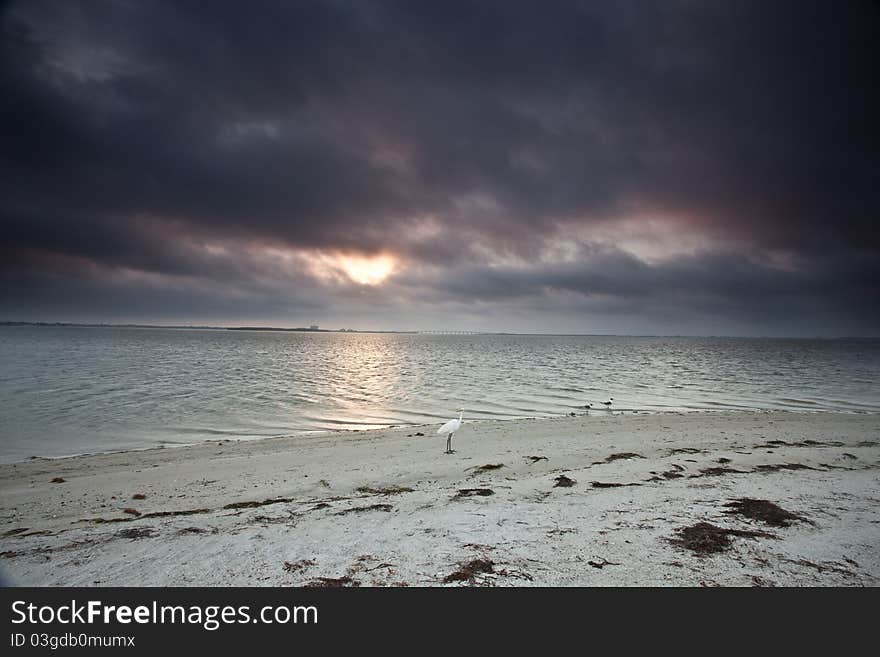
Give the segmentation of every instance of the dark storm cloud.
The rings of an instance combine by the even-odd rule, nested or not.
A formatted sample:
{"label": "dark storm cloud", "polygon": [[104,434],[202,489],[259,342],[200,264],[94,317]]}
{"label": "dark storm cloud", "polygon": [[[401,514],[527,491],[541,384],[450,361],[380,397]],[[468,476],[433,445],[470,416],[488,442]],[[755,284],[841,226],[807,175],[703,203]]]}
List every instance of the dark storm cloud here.
{"label": "dark storm cloud", "polygon": [[[878,333],[876,285],[880,246],[875,221],[880,181],[873,91],[880,16],[876,3],[640,2],[361,2],[337,1],[297,3],[92,2],[8,4],[3,15],[0,180],[4,287],[0,307],[8,318],[78,312],[77,317],[298,317],[298,312],[361,313],[361,296],[432,319],[429,304],[492,304],[513,314],[529,307],[566,315],[629,314],[619,331],[651,331],[652,318],[675,307],[681,316],[721,314],[741,328],[770,312],[790,316],[789,331],[834,315],[836,331]],[[303,263],[280,269],[259,250],[392,252],[406,263],[382,293],[316,281]],[[648,258],[613,235],[649,219],[658,223],[667,258]],[[569,256],[556,261],[549,255],[557,244],[571,244]],[[676,249],[679,239],[701,238],[701,247]]]}
{"label": "dark storm cloud", "polygon": [[824,295],[832,295],[850,302],[869,292],[880,270],[835,264],[829,267],[818,266],[805,271],[788,271],[759,264],[735,253],[714,253],[697,256],[681,256],[671,262],[649,265],[629,254],[621,252],[611,252],[590,258],[588,263],[547,264],[527,269],[514,268],[463,268],[431,282],[431,286],[444,290],[454,298],[470,296],[479,300],[534,296],[545,290],[559,290],[575,292],[586,297],[606,297],[637,300],[657,298],[671,301],[675,299],[710,300],[757,303],[772,302],[786,296],[796,298],[806,287]]}

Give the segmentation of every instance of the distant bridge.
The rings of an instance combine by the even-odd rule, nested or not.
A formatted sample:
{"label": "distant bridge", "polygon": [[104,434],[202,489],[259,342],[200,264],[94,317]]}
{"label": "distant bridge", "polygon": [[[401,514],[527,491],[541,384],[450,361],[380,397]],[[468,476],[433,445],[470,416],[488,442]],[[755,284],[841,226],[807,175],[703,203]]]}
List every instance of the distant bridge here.
{"label": "distant bridge", "polygon": [[424,335],[487,335],[487,332],[460,330],[422,330],[417,333]]}

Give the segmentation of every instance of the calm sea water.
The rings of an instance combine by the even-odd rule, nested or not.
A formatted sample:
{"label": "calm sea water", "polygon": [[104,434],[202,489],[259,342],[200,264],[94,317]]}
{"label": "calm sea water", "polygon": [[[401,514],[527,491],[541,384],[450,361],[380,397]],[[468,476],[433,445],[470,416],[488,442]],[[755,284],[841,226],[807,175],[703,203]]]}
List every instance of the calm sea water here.
{"label": "calm sea water", "polygon": [[1,327],[0,332],[0,461],[152,446],[233,437],[297,436],[319,431],[442,422],[462,406],[468,419],[500,419],[556,415],[580,411],[583,404],[614,397],[617,411],[766,409],[880,412],[880,340],[830,340],[549,336],[470,336],[256,332],[211,330],[45,327]]}

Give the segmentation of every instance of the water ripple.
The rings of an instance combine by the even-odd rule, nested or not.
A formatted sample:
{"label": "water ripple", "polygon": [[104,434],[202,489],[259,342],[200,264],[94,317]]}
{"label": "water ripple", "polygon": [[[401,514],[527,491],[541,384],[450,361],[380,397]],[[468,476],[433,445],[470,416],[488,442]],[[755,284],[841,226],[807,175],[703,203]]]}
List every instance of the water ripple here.
{"label": "water ripple", "polygon": [[460,407],[469,419],[503,419],[567,414],[593,402],[595,415],[606,412],[599,403],[612,396],[617,410],[641,411],[772,410],[880,411],[880,340],[767,340],[715,338],[639,338],[551,336],[431,336],[383,334],[328,334],[60,327],[4,327],[0,329],[0,437],[0,460],[153,446],[165,442],[193,442],[221,437],[306,436],[317,431],[437,423],[453,416]]}

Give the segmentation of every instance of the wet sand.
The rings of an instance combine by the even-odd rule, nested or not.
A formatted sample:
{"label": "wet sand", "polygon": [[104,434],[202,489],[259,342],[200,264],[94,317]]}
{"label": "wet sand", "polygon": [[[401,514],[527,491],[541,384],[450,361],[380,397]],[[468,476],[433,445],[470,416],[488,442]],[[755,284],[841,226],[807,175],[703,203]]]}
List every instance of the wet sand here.
{"label": "wet sand", "polygon": [[454,438],[455,455],[444,455],[445,441],[432,426],[330,434],[305,438],[214,442],[197,446],[24,462],[0,466],[0,567],[7,581],[30,585],[99,585],[528,586],[612,585],[855,586],[880,584],[880,416],[871,414],[715,413],[611,415],[596,411],[588,416],[467,424]]}

